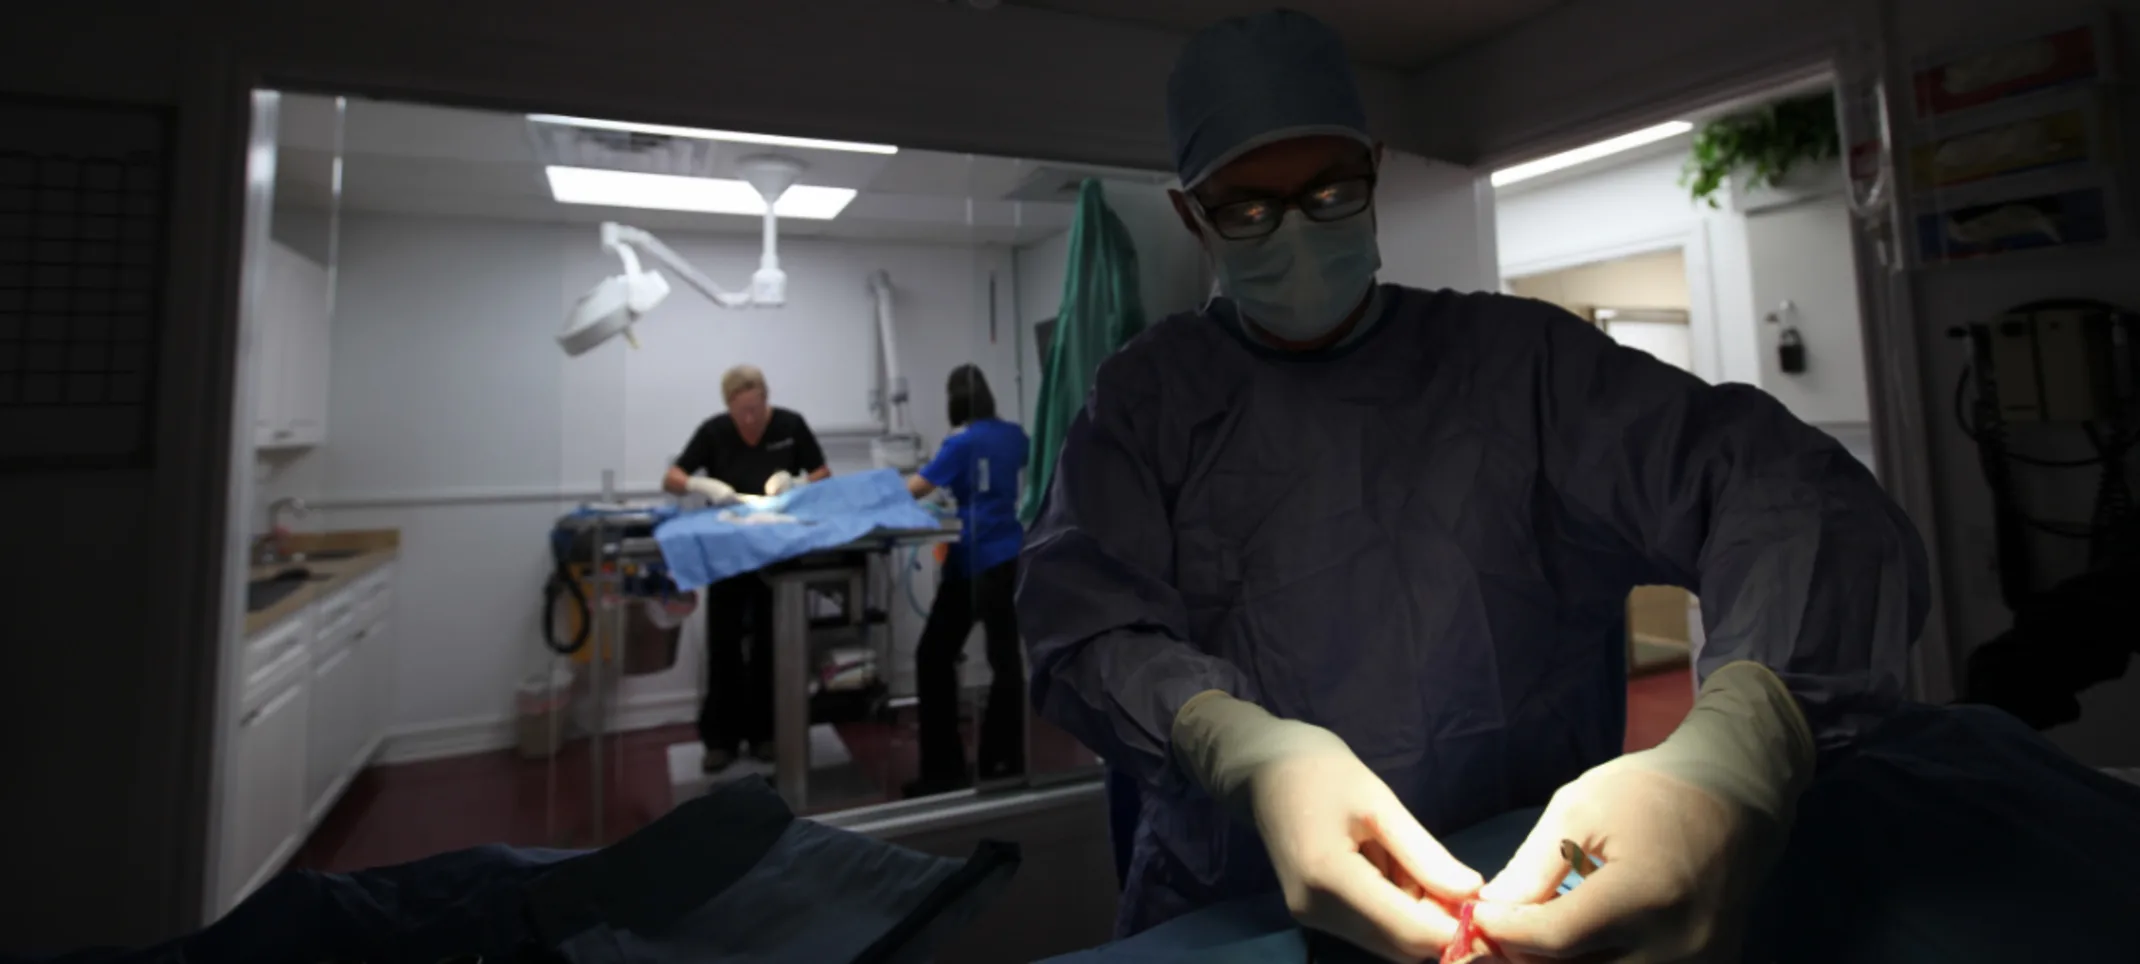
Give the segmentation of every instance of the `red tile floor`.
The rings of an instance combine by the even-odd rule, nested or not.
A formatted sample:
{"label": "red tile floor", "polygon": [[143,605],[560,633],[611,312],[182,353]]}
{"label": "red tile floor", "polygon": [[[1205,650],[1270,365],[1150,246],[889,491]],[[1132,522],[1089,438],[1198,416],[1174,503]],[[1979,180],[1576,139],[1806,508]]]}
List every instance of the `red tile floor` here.
{"label": "red tile floor", "polygon": [[[592,845],[589,747],[581,739],[552,760],[523,761],[512,751],[377,767],[362,772],[291,862],[293,867],[335,872],[405,862],[445,851],[490,843],[577,848]],[[607,745],[613,749],[603,837],[615,840],[667,812],[672,807],[667,747],[696,738],[690,726],[671,726],[626,734]],[[1691,706],[1693,691],[1688,669],[1641,675],[1630,682],[1626,745],[1630,751],[1656,745],[1673,729]],[[916,774],[910,726],[870,723],[841,726],[838,734],[864,771],[881,775],[887,799]],[[1062,732],[1036,720],[1033,752],[1035,769],[1054,772],[1090,765],[1092,756]]]}

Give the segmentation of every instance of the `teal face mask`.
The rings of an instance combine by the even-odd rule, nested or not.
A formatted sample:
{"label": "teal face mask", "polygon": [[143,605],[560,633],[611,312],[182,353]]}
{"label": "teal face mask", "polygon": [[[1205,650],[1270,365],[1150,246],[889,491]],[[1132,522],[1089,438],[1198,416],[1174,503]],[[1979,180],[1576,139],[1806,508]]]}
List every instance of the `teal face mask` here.
{"label": "teal face mask", "polygon": [[1370,211],[1330,222],[1317,222],[1289,209],[1272,235],[1237,241],[1210,234],[1220,288],[1257,327],[1282,340],[1297,342],[1311,341],[1335,331],[1367,295],[1381,265],[1373,218]]}

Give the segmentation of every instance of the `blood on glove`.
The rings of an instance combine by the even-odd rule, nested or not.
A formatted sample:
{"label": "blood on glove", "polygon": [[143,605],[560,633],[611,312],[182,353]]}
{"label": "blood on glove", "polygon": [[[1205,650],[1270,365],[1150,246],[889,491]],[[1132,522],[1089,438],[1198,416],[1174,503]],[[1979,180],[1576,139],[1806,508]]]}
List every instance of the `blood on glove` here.
{"label": "blood on glove", "polygon": [[[1500,952],[1475,921],[1476,900],[1466,900],[1452,913],[1457,921],[1456,931],[1439,958],[1439,964],[1469,964]],[[1585,853],[1579,845],[1569,840],[1562,840],[1561,849],[1569,864],[1568,873],[1556,890],[1556,895],[1564,895],[1581,883],[1584,877],[1595,871],[1599,861]]]}

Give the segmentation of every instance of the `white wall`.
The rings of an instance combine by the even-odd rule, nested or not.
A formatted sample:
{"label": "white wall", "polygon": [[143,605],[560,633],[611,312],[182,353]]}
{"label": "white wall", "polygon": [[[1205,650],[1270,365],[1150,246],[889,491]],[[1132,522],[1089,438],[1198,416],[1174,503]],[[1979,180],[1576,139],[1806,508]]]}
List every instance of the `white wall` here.
{"label": "white wall", "polygon": [[1496,193],[1495,205],[1502,276],[1519,277],[1596,261],[1681,247],[1688,275],[1691,340],[1696,373],[1713,382],[1762,383],[1743,218],[1735,212],[1696,204],[1678,182],[1686,155],[1684,138],[1620,161],[1530,185],[1519,183]]}
{"label": "white wall", "polygon": [[[878,363],[867,273],[882,268],[893,278],[901,360],[909,376],[912,422],[932,447],[947,431],[943,388],[951,366],[972,361],[996,384],[1011,385],[1009,253],[1003,248],[791,240],[782,244],[790,301],[782,310],[719,310],[683,287],[637,327],[638,351],[618,340],[580,358],[566,358],[552,340],[571,301],[615,265],[596,245],[592,227],[355,215],[344,219],[327,446],[279,465],[268,489],[298,494],[324,508],[306,521],[311,528],[400,529],[403,539],[397,598],[398,669],[391,757],[438,755],[498,745],[507,737],[514,683],[541,663],[539,588],[549,569],[545,537],[552,520],[598,488],[606,468],[622,491],[648,493],[699,422],[720,410],[719,375],[743,361],[765,368],[774,403],[799,411],[823,437],[835,472],[867,469],[868,399]],[[625,718],[637,725],[692,719],[701,682],[703,628],[694,616],[674,670],[625,682]],[[746,278],[758,259],[757,239],[668,235],[663,240],[717,281]],[[894,632],[909,643],[891,669],[903,679],[920,618],[896,605]],[[998,342],[988,343],[988,273],[997,274]],[[927,605],[934,574],[924,572],[916,593]]]}
{"label": "white wall", "polygon": [[[1864,427],[1870,420],[1865,364],[1865,346],[1854,257],[1848,242],[1852,234],[1851,216],[1840,190],[1840,174],[1820,180],[1821,192],[1810,197],[1749,211],[1742,220],[1750,272],[1752,311],[1762,321],[1755,326],[1761,385],[1806,422],[1825,427]],[[1783,373],[1779,354],[1783,332],[1796,330],[1805,348],[1806,370],[1796,374]],[[1780,320],[1772,324],[1764,320],[1773,312]]]}
{"label": "white wall", "polygon": [[1383,267],[1378,276],[1381,281],[1430,290],[1498,291],[1499,277],[1493,195],[1480,172],[1386,147],[1376,187],[1377,238]]}
{"label": "white wall", "polygon": [[[1586,317],[1594,309],[1665,309],[1686,313],[1690,303],[1683,250],[1672,249],[1506,280],[1511,294],[1546,301]],[[1693,354],[1689,326],[1683,313],[1679,321],[1656,321],[1613,317],[1601,325],[1616,342],[1638,349],[1683,370],[1693,373]]]}
{"label": "white wall", "polygon": [[1666,250],[1507,279],[1512,294],[1548,301],[1574,311],[1592,308],[1675,309],[1685,312],[1691,301],[1683,250],[1675,248]]}
{"label": "white wall", "polygon": [[[1514,278],[1646,252],[1677,249],[1685,256],[1694,372],[1711,381],[1751,383],[1768,391],[1800,418],[1833,434],[1870,466],[1874,462],[1865,385],[1864,351],[1855,277],[1848,246],[1848,215],[1833,178],[1809,172],[1806,190],[1768,192],[1749,198],[1723,191],[1717,209],[1693,202],[1679,180],[1686,157],[1683,137],[1623,160],[1502,189],[1496,205],[1503,275]],[[1782,373],[1776,347],[1783,324],[1763,320],[1787,297],[1798,309],[1788,323],[1799,331],[1807,347],[1808,371],[1797,375]]]}
{"label": "white wall", "polygon": [[[1068,269],[1068,232],[1064,231],[1038,242],[1016,248],[1014,259],[1017,296],[1019,408],[1018,413],[1021,422],[1031,428],[1038,413],[1038,399],[1045,377],[1045,360],[1039,354],[1036,325],[1058,316]],[[1149,323],[1152,306],[1145,305]]]}

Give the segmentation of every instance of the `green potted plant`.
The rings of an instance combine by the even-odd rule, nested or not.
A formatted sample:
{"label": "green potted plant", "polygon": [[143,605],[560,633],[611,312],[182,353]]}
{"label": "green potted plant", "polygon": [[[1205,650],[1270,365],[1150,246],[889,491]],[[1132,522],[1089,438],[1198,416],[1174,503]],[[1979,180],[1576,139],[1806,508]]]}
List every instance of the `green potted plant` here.
{"label": "green potted plant", "polygon": [[1680,182],[1697,201],[1719,208],[1717,196],[1735,174],[1744,178],[1743,187],[1750,190],[1776,185],[1799,166],[1831,160],[1838,156],[1840,141],[1833,94],[1824,92],[1781,100],[1755,109],[1707,122],[1697,130]]}

